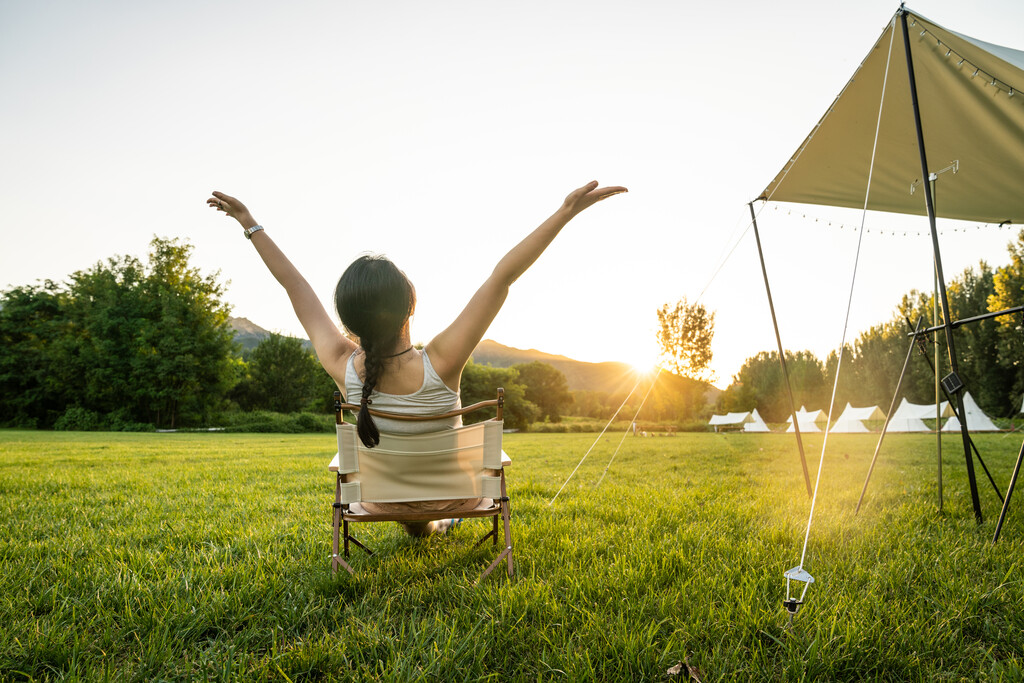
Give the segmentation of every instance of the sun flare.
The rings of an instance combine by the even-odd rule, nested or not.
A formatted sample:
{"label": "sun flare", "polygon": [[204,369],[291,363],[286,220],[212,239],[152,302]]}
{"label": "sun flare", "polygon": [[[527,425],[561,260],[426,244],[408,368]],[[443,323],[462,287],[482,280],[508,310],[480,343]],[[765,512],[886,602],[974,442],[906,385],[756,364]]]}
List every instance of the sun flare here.
{"label": "sun flare", "polygon": [[638,373],[642,375],[650,375],[657,372],[661,363],[661,359],[656,349],[649,349],[637,350],[642,352],[634,354],[631,358],[626,361]]}

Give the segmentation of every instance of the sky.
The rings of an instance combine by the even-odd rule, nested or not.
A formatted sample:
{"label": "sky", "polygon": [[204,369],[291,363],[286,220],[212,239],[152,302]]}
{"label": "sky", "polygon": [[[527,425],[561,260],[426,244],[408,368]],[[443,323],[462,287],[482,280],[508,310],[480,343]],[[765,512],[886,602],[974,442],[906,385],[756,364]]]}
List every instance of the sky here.
{"label": "sky", "polygon": [[[309,281],[330,311],[334,285],[347,264],[360,253],[387,253],[414,282],[419,298],[412,339],[426,343],[452,321],[506,251],[558,208],[566,193],[592,179],[630,189],[575,218],[519,282],[486,336],[505,344],[596,362],[614,360],[650,366],[656,355],[656,309],[683,296],[715,310],[714,382],[724,388],[748,356],[776,348],[747,205],[770,182],[843,87],[899,6],[896,2],[817,3],[576,2],[193,2],[0,0],[0,288],[66,277],[118,253],[144,256],[152,236],[184,238],[194,246],[193,265],[226,281],[232,313],[272,330],[305,337],[283,292],[233,221],[205,207],[214,188],[241,198]],[[825,357],[842,339],[860,212],[771,202],[758,218],[783,344]],[[903,293],[932,286],[932,260],[925,219],[869,213],[846,339],[890,317]],[[942,26],[994,44],[1023,48],[1024,2],[924,0],[908,6]],[[939,220],[946,279],[983,260],[1001,266],[1016,231]]]}

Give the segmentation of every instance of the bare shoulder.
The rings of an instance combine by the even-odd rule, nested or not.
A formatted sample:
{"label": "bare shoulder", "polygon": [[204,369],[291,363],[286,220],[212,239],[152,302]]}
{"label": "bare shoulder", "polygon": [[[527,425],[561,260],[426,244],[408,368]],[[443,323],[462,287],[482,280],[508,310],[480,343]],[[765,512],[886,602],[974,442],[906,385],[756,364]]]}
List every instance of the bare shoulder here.
{"label": "bare shoulder", "polygon": [[446,353],[443,339],[437,337],[424,347],[424,352],[428,356],[430,365],[446,386],[453,390],[458,391],[462,371],[468,359],[452,358],[452,353]]}

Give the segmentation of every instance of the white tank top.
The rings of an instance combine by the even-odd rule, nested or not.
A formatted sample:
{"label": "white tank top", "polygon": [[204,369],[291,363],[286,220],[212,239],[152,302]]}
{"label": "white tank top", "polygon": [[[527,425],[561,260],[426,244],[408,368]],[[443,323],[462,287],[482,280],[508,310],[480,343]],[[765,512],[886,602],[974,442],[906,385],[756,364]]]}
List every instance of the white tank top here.
{"label": "white tank top", "polygon": [[[372,408],[383,411],[414,415],[428,415],[441,414],[461,408],[461,403],[459,393],[449,388],[441,379],[434,369],[425,350],[422,353],[424,372],[423,384],[418,390],[410,394],[399,395],[386,393],[375,390],[371,393]],[[399,434],[417,434],[462,427],[461,415],[452,418],[424,421],[407,422],[380,417],[373,418],[380,433]],[[362,395],[363,385],[354,366],[354,352],[347,363],[345,379],[345,391],[348,402],[359,403]]]}

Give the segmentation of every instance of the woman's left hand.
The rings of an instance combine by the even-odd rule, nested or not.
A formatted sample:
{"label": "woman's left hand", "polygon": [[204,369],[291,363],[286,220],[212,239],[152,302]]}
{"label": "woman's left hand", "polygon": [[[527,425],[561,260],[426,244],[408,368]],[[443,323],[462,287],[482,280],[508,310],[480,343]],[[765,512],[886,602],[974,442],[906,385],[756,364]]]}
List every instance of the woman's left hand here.
{"label": "woman's left hand", "polygon": [[575,190],[567,196],[563,203],[563,209],[570,212],[574,216],[598,202],[614,195],[627,192],[627,188],[619,186],[598,187],[598,181],[593,181]]}
{"label": "woman's left hand", "polygon": [[207,204],[217,210],[225,213],[239,222],[244,229],[255,226],[256,222],[247,208],[241,201],[235,198],[218,191],[214,191],[211,198],[207,199]]}

